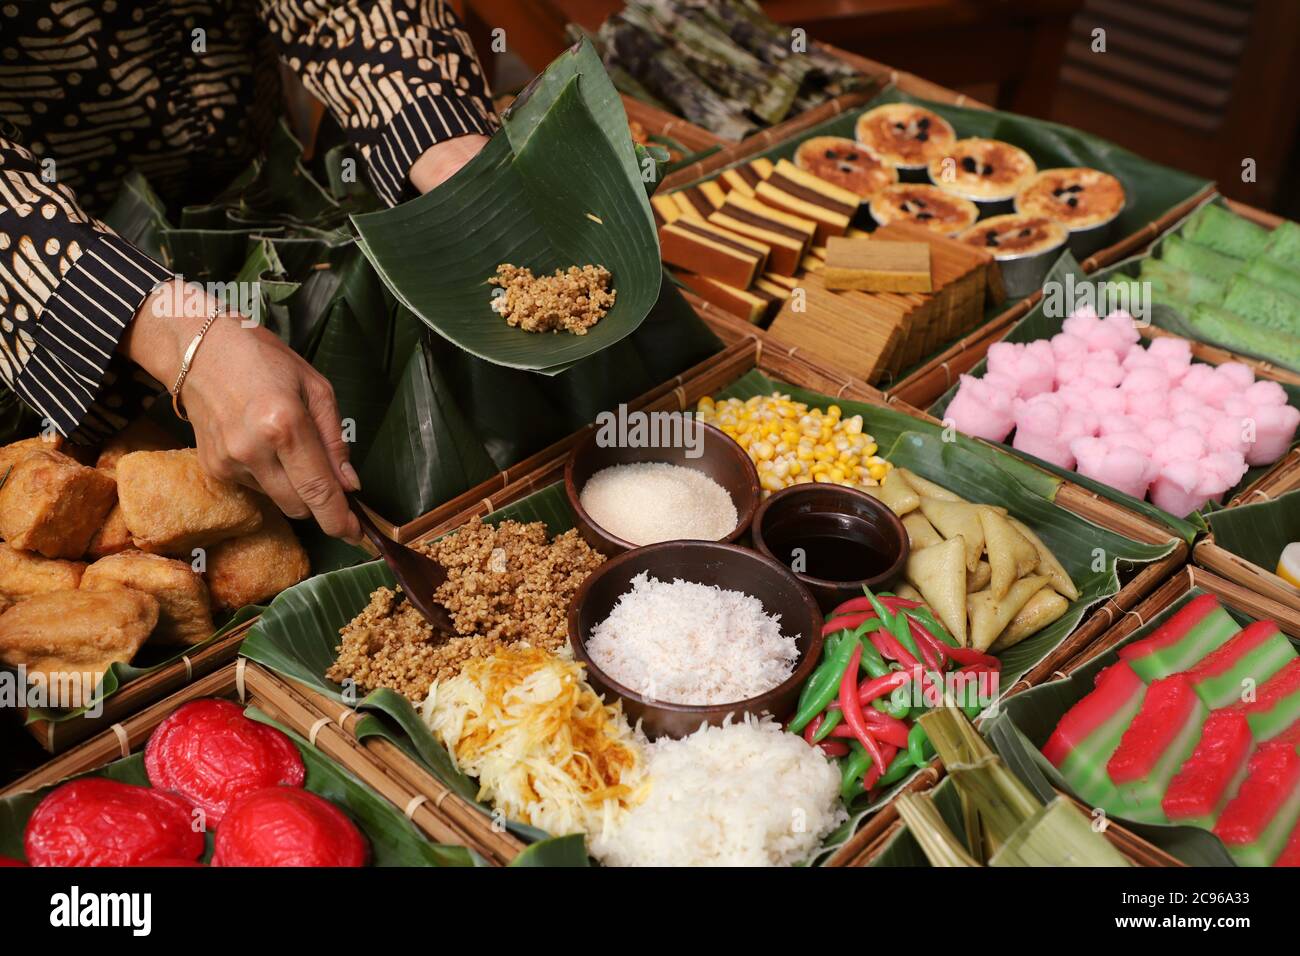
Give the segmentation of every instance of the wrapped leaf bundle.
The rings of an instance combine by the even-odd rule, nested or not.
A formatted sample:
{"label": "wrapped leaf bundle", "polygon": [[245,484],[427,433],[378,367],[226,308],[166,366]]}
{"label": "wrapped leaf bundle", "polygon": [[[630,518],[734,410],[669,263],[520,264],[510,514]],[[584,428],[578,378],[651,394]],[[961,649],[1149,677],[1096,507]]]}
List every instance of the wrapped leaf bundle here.
{"label": "wrapped leaf bundle", "polygon": [[726,139],[740,140],[761,126],[771,126],[858,86],[861,77],[853,68],[815,47],[806,52],[794,52],[789,30],[770,20],[753,0],[726,0],[720,3],[697,0],[636,0],[608,19],[594,38],[612,78],[626,94],[663,106]]}

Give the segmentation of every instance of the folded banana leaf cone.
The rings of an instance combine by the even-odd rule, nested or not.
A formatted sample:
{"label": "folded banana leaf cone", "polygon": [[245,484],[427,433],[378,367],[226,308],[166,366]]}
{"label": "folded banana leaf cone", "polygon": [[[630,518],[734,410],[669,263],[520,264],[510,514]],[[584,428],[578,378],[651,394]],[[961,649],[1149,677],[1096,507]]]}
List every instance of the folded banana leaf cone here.
{"label": "folded banana leaf cone", "polygon": [[[499,129],[479,155],[439,188],[392,209],[352,216],[362,249],[393,294],[425,324],[466,352],[498,365],[555,375],[620,341],[638,328],[660,295],[659,245],[646,185],[621,101],[589,42],[584,41],[562,54],[506,111]],[[602,266],[612,274],[613,306],[584,334],[530,332],[510,325],[494,308],[494,288],[489,282],[503,263],[528,268],[538,277],[574,266]],[[653,174],[654,159],[641,152]]]}

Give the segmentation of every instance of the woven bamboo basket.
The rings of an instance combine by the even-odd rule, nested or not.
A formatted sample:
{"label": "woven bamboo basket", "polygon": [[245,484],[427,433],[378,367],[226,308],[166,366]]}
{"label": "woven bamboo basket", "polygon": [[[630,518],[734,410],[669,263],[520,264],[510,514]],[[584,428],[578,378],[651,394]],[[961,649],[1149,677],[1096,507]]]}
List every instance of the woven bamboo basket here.
{"label": "woven bamboo basket", "polygon": [[[1185,867],[1184,863],[1121,825],[1110,820],[1103,834],[1115,849],[1134,867]],[[896,808],[890,803],[872,822],[880,821],[871,839],[863,844],[859,853],[845,865],[857,867],[870,866],[893,841],[899,839],[908,826],[899,816]],[[1060,793],[1087,815],[1091,809],[1067,794]],[[924,792],[931,790],[943,779],[940,771],[937,777]]]}
{"label": "woven bamboo basket", "polygon": [[[1193,559],[1196,564],[1271,600],[1300,612],[1300,592],[1277,575],[1272,569],[1258,564],[1232,551],[1217,542],[1213,528],[1210,533],[1197,542],[1193,550]],[[1262,480],[1232,501],[1229,507],[1265,504],[1300,487],[1300,449],[1295,449]]]}
{"label": "woven bamboo basket", "polygon": [[1292,608],[1194,565],[1188,565],[1152,592],[1141,602],[1116,620],[1099,639],[1069,660],[1051,675],[1054,680],[1066,677],[1090,660],[1108,651],[1193,588],[1199,588],[1216,596],[1224,605],[1257,619],[1269,619],[1275,621],[1283,632],[1300,641],[1300,611]]}
{"label": "woven bamboo basket", "polygon": [[727,142],[714,134],[684,119],[624,94],[621,98],[629,120],[638,123],[651,135],[672,139],[694,154],[725,147]]}
{"label": "woven bamboo basket", "polygon": [[377,760],[349,734],[340,732],[335,721],[346,716],[331,717],[314,707],[294,688],[273,674],[241,659],[199,678],[177,692],[120,721],[112,723],[107,729],[0,791],[0,797],[35,790],[101,767],[140,750],[161,721],[183,703],[205,697],[225,697],[256,708],[302,737],[405,814],[419,830],[436,843],[468,846],[496,865],[504,864],[520,851],[521,845],[507,833],[494,833],[480,812],[468,827],[455,816],[453,800],[419,792]]}
{"label": "woven bamboo basket", "polygon": [[[1272,619],[1290,636],[1300,638],[1300,610],[1293,609],[1240,585],[1194,566],[1187,566],[1159,586],[1134,607],[1114,619],[1097,640],[1080,651],[1047,677],[1064,680],[1078,669],[1116,646],[1195,587],[1216,595],[1225,606],[1261,619]],[[1182,866],[1179,861],[1111,821],[1106,833],[1115,845],[1137,866]],[[903,825],[894,808],[888,805],[868,823],[874,831],[860,842],[852,865],[867,865],[878,855],[888,841]],[[942,769],[936,760],[932,788],[942,779]]]}
{"label": "woven bamboo basket", "polygon": [[[1041,289],[1007,310],[976,333],[952,345],[917,369],[889,390],[889,394],[918,407],[928,407],[949,390],[961,374],[968,371],[984,358],[990,345],[998,341],[1042,299]],[[1092,273],[1138,253],[1192,212],[1212,194],[1213,189],[1207,189],[1164,215],[1144,229],[1081,263],[1084,272]],[[1300,375],[1259,360],[1243,356],[1203,343],[1190,341],[1194,357],[1216,364],[1231,360],[1252,366],[1258,376],[1289,384],[1300,384]],[[1275,228],[1283,220],[1271,214],[1230,200],[1228,205],[1235,212],[1267,228]],[[1153,327],[1142,330],[1145,337],[1170,334]]]}
{"label": "woven bamboo basket", "polygon": [[878,62],[823,43],[820,47],[834,56],[849,63],[865,75],[878,81],[871,88],[839,96],[811,110],[754,134],[690,165],[677,170],[663,181],[660,188],[669,191],[707,176],[742,159],[765,151],[775,145],[795,138],[805,131],[831,118],[866,104],[888,84],[915,96],[960,107],[986,109],[990,107],[963,94]]}
{"label": "woven bamboo basket", "polygon": [[[395,525],[376,515],[376,522],[386,535],[400,543],[407,543],[426,534],[432,528],[459,514],[479,501],[498,495],[501,491],[563,456],[583,438],[594,425],[589,425],[565,438],[537,452],[529,457],[405,524]],[[722,358],[719,353],[701,362],[626,403],[628,410],[642,409],[670,394],[687,380],[702,373],[712,364]]]}
{"label": "woven bamboo basket", "polygon": [[[255,622],[255,618],[244,623],[211,643],[122,686],[104,701],[102,713],[96,717],[85,715],[61,721],[34,720],[25,724],[27,730],[45,750],[52,754],[59,754],[167,695],[186,687],[214,670],[235,660],[240,643]],[[26,710],[20,710],[20,715],[26,720]]]}

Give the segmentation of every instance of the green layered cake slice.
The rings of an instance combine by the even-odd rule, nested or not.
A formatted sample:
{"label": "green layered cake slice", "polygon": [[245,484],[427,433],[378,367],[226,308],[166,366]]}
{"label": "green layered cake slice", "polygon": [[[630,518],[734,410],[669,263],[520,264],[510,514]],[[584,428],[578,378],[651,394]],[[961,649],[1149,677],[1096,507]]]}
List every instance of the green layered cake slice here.
{"label": "green layered cake slice", "polygon": [[1290,662],[1257,688],[1253,699],[1233,705],[1245,714],[1256,741],[1261,743],[1281,735],[1300,719],[1300,657]]}
{"label": "green layered cake slice", "polygon": [[1223,302],[1227,289],[1227,283],[1209,276],[1185,270],[1160,259],[1149,258],[1143,261],[1139,277],[1142,281],[1150,282],[1159,299],[1172,297],[1188,302],[1218,304]]}
{"label": "green layered cake slice", "polygon": [[1294,271],[1300,272],[1300,225],[1290,220],[1284,220],[1270,235],[1264,251],[1265,257]]}
{"label": "green layered cake slice", "polygon": [[1288,638],[1270,621],[1259,621],[1251,624],[1204,658],[1187,672],[1197,693],[1209,709],[1217,709],[1244,701],[1248,695],[1298,656]]}
{"label": "green layered cake slice", "polygon": [[1286,267],[1270,259],[1256,259],[1247,265],[1242,274],[1254,280],[1281,290],[1292,296],[1300,297],[1300,272]]}
{"label": "green layered cake slice", "polygon": [[1224,284],[1247,266],[1247,261],[1222,254],[1207,247],[1189,241],[1177,235],[1172,235],[1165,240],[1162,247],[1161,256],[1166,263],[1185,271],[1206,276]]}
{"label": "green layered cake slice", "polygon": [[1237,794],[1224,809],[1213,830],[1239,865],[1269,866],[1281,856],[1300,817],[1300,757],[1295,748],[1284,743],[1271,743],[1262,747],[1250,760],[1248,773]]}
{"label": "green layered cake slice", "polygon": [[1119,651],[1119,656],[1130,664],[1139,677],[1149,683],[1188,669],[1231,639],[1239,630],[1238,625],[1213,595],[1205,594],[1195,598],[1177,612],[1149,637],[1126,646]]}
{"label": "green layered cake slice", "polygon": [[1099,672],[1094,689],[1067,711],[1043,748],[1044,755],[1061,773],[1079,797],[1094,806],[1112,809],[1116,806],[1116,791],[1106,771],[1107,763],[1119,745],[1124,732],[1140,709],[1147,687],[1127,663],[1121,661]]}
{"label": "green layered cake slice", "polygon": [[1211,713],[1203,725],[1200,738],[1193,752],[1170,783],[1161,802],[1162,810],[1170,823],[1211,829],[1246,775],[1249,757],[1256,745],[1244,714],[1230,709]]}
{"label": "green layered cake slice", "polygon": [[1224,207],[1216,204],[1206,204],[1192,216],[1182,234],[1191,241],[1226,255],[1241,259],[1252,259],[1265,253],[1271,237],[1270,231],[1233,213]]}
{"label": "green layered cake slice", "polygon": [[1185,318],[1193,336],[1199,339],[1230,350],[1264,359],[1294,370],[1300,370],[1300,336],[1253,323],[1241,316],[1224,308],[1207,303],[1199,303],[1189,308],[1168,300]]}
{"label": "green layered cake slice", "polygon": [[1120,744],[1108,762],[1107,771],[1119,794],[1118,812],[1138,822],[1168,823],[1161,802],[1172,779],[1192,754],[1199,740],[1208,711],[1185,674],[1176,674],[1153,682],[1148,688],[1140,710],[1121,738]]}
{"label": "green layered cake slice", "polygon": [[1248,319],[1272,329],[1293,334],[1300,330],[1300,298],[1274,286],[1263,284],[1245,276],[1237,276],[1228,283],[1226,294],[1220,302],[1225,308]]}

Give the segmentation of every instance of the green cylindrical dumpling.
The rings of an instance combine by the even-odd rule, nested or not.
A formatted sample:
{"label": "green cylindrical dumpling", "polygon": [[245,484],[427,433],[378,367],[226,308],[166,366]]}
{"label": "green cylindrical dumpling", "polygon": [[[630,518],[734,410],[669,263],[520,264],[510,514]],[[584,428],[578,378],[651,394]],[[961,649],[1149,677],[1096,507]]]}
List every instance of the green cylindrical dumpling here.
{"label": "green cylindrical dumpling", "polygon": [[1300,271],[1294,271],[1269,258],[1263,258],[1252,261],[1243,272],[1245,276],[1280,290],[1296,297],[1300,297]]}
{"label": "green cylindrical dumpling", "polygon": [[1182,269],[1158,259],[1148,259],[1143,262],[1140,278],[1152,282],[1155,291],[1179,299],[1194,303],[1204,302],[1221,303],[1226,291],[1225,285],[1211,277]]}
{"label": "green cylindrical dumpling", "polygon": [[1223,206],[1211,203],[1203,207],[1194,214],[1183,231],[1184,236],[1191,241],[1210,248],[1218,252],[1241,259],[1251,259],[1263,254],[1269,243],[1271,234],[1268,230],[1233,213]]}
{"label": "green cylindrical dumpling", "polygon": [[1227,293],[1222,303],[1224,307],[1246,318],[1274,329],[1294,334],[1300,333],[1300,299],[1278,288],[1255,281],[1245,276],[1238,276],[1229,283]]}
{"label": "green cylindrical dumpling", "polygon": [[1169,265],[1225,283],[1246,266],[1245,260],[1238,259],[1215,251],[1208,247],[1191,242],[1177,235],[1170,235],[1162,245],[1161,258]]}
{"label": "green cylindrical dumpling", "polygon": [[1206,303],[1195,305],[1187,318],[1197,338],[1226,349],[1259,358],[1296,371],[1300,371],[1300,337],[1289,333],[1260,325],[1224,308]]}
{"label": "green cylindrical dumpling", "polygon": [[1271,234],[1264,254],[1268,259],[1278,263],[1294,271],[1300,271],[1300,224],[1286,219]]}

